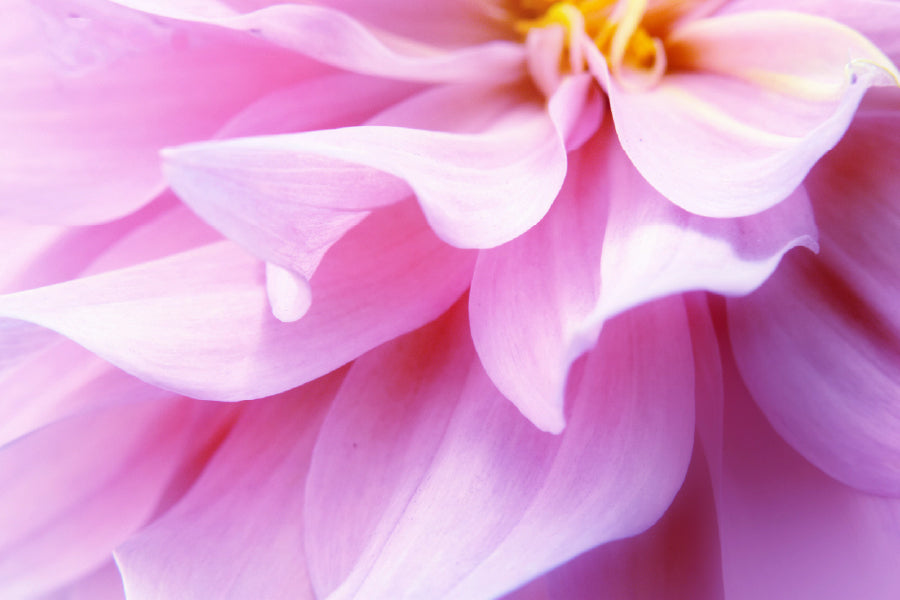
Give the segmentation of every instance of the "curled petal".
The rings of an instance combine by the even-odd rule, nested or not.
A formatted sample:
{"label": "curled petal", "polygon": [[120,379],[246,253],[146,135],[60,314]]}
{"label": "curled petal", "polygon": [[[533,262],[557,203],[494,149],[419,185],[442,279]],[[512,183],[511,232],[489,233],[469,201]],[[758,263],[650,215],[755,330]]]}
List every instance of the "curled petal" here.
{"label": "curled petal", "polygon": [[330,402],[341,381],[341,372],[272,398],[261,399],[245,406],[236,424],[188,494],[167,513],[115,550],[129,599],[226,597],[294,600],[313,597],[303,547],[303,487],[315,438]]}
{"label": "curled petal", "polygon": [[846,139],[811,173],[807,184],[816,207],[822,235],[820,258],[795,254],[756,294],[729,302],[729,319],[735,356],[752,394],[777,431],[805,457],[831,475],[864,491],[900,496],[900,409],[900,312],[897,301],[900,285],[896,261],[900,248],[896,232],[900,221],[897,180],[900,127],[900,92],[893,91],[885,98],[868,98]]}
{"label": "curled petal", "polygon": [[306,490],[306,544],[316,594],[333,598],[398,597],[490,598],[515,588],[539,574],[596,545],[643,531],[663,513],[683,480],[693,438],[693,375],[684,307],[676,300],[639,309],[608,323],[595,350],[580,365],[571,389],[571,423],[558,437],[538,431],[499,394],[479,365],[466,328],[464,305],[431,326],[382,347],[355,362],[323,426],[314,454]]}
{"label": "curled petal", "polygon": [[220,242],[144,264],[0,298],[0,316],[31,321],[60,332],[127,371],[157,385],[203,399],[240,400],[274,394],[325,374],[374,346],[433,319],[454,302],[469,284],[474,256],[447,246],[433,236],[413,203],[405,203],[374,214],[335,246],[311,281],[313,296],[319,299],[301,321],[286,325],[273,317],[268,307],[262,265],[229,242]]}
{"label": "curled petal", "polygon": [[596,52],[588,55],[595,74],[606,83],[616,128],[625,151],[642,175],[662,194],[687,211],[710,217],[736,217],[760,212],[783,200],[800,185],[809,170],[843,135],[865,91],[871,87],[897,85],[897,69],[871,42],[847,27],[823,18],[776,11],[732,15],[691,21],[673,33],[666,41],[669,71],[656,88],[631,92],[622,89],[606,72],[605,64]]}

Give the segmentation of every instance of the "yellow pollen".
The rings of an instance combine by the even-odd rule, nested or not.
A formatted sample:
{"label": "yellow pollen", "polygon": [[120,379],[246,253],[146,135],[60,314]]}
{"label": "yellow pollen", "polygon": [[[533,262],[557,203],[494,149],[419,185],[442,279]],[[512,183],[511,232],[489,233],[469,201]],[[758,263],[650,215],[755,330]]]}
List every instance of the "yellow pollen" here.
{"label": "yellow pollen", "polygon": [[[647,0],[584,0],[564,1],[542,0],[518,0],[516,15],[513,25],[516,32],[524,37],[533,29],[559,25],[565,29],[565,42],[568,47],[586,34],[604,56],[611,71],[616,75],[624,64],[632,69],[653,72],[665,67],[661,41],[652,36],[640,25],[647,7]],[[580,69],[583,65],[572,65]]]}

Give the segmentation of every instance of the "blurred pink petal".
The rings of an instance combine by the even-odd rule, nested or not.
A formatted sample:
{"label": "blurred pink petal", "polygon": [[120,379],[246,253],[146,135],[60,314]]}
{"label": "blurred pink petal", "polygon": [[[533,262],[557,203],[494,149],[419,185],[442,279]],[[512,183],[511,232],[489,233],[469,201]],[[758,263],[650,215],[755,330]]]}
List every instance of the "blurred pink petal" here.
{"label": "blurred pink petal", "polygon": [[[114,0],[117,4],[134,7],[152,14],[216,25],[229,29],[243,31],[319,61],[348,71],[396,79],[437,82],[466,81],[513,81],[520,77],[525,54],[520,45],[510,41],[495,40],[451,50],[430,43],[434,36],[415,28],[419,35],[415,38],[407,38],[371,27],[343,12],[319,5],[262,3],[268,5],[254,11],[255,6],[240,6],[237,10],[213,0],[195,0],[187,5],[179,1]],[[473,38],[470,32],[459,33],[459,26],[451,21],[434,21],[446,34],[438,36],[444,42],[454,38],[462,42]],[[380,11],[391,10],[381,7]]]}
{"label": "blurred pink petal", "polygon": [[48,1],[27,2],[13,0],[4,7],[4,18],[0,28],[0,70],[4,83],[0,97],[0,183],[3,187],[0,213],[45,223],[85,224],[115,219],[137,209],[165,189],[157,154],[161,147],[209,137],[232,115],[250,102],[309,70],[309,60],[219,28],[152,18],[96,0]]}
{"label": "blurred pink petal", "polygon": [[900,249],[897,175],[900,170],[900,95],[895,90],[875,98],[861,111],[846,139],[815,168],[807,184],[816,207],[823,242],[821,256],[793,255],[757,294],[728,303],[735,355],[751,393],[779,433],[813,463],[841,481],[873,493],[900,495],[900,414],[896,408],[900,390],[900,303],[900,282],[896,262]]}
{"label": "blurred pink petal", "polygon": [[805,461],[772,430],[749,397],[733,367],[726,366],[726,401],[724,415],[724,473],[719,511],[722,557],[727,597],[739,600],[755,600],[759,598],[812,598],[834,600],[856,597],[877,600],[892,600],[900,587],[900,572],[896,567],[900,558],[900,500],[868,495],[835,481]]}
{"label": "blurred pink petal", "polygon": [[175,398],[156,398],[151,401],[120,403],[113,396],[113,405],[80,414],[49,425],[0,448],[0,471],[4,484],[0,497],[4,510],[0,515],[0,582],[6,594],[25,595],[51,589],[70,578],[100,565],[114,546],[122,541],[149,517],[175,466],[190,426],[191,402]]}
{"label": "blurred pink petal", "polygon": [[303,548],[303,488],[313,446],[320,424],[341,381],[340,372],[301,388],[246,405],[236,424],[193,488],[173,509],[118,549],[115,558],[122,569],[128,599],[214,597],[288,599],[313,598]]}

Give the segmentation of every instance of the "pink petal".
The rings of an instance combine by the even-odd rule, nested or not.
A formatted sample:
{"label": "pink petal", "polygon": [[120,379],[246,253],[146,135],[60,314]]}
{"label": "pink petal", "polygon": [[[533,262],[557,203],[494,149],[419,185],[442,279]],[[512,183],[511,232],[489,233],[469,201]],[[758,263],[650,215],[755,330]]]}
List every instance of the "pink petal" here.
{"label": "pink petal", "polygon": [[[397,79],[421,81],[512,81],[521,77],[524,67],[524,51],[518,43],[506,40],[496,40],[452,50],[441,47],[447,44],[458,46],[476,38],[484,38],[479,31],[483,24],[476,21],[461,31],[450,24],[437,23],[443,34],[436,40],[425,35],[409,38],[371,26],[347,14],[326,6],[288,3],[270,5],[248,13],[254,6],[239,6],[238,10],[213,0],[195,0],[187,4],[179,1],[115,0],[117,4],[128,6],[157,15],[211,24],[248,33],[325,63],[348,71]],[[381,20],[397,16],[389,8],[380,4],[369,8],[368,15],[380,12]],[[436,12],[428,15],[434,24]]]}
{"label": "pink petal", "polygon": [[219,242],[141,265],[0,298],[0,316],[31,321],[57,331],[145,381],[195,397],[228,400],[259,397],[283,391],[328,372],[369,349],[433,319],[454,302],[470,283],[473,255],[450,248],[435,238],[413,204],[404,203],[375,213],[334,246],[311,281],[314,305],[303,319],[293,324],[280,323],[269,311],[263,279],[263,266],[229,242]]}
{"label": "pink petal", "polygon": [[605,285],[597,311],[608,317],[653,299],[691,290],[705,290],[728,295],[744,295],[754,290],[772,274],[784,254],[793,247],[804,246],[814,251],[818,250],[816,225],[807,195],[803,188],[797,189],[778,205],[752,216],[724,219],[704,217],[689,213],[670,202],[645,181],[619,148],[609,158],[610,169],[607,178],[609,208],[601,258],[601,278]]}
{"label": "pink petal", "polygon": [[565,428],[564,393],[570,365],[583,352],[593,346],[601,324],[587,322],[600,296],[599,267],[607,209],[602,196],[606,178],[602,166],[608,159],[605,135],[569,157],[569,170],[564,187],[545,218],[527,233],[503,246],[480,253],[472,282],[470,309],[472,336],[481,361],[494,384],[529,419],[541,430],[559,433]]}
{"label": "pink petal", "polygon": [[769,276],[786,250],[801,244],[815,248],[815,227],[806,194],[799,190],[783,203],[759,215],[726,221],[693,215],[670,203],[644,181],[627,159],[608,128],[577,153],[572,153],[565,187],[547,217],[528,233],[502,247],[480,253],[472,283],[471,304],[472,333],[480,358],[496,386],[539,428],[554,432],[562,431],[564,391],[570,365],[580,354],[593,345],[605,319],[655,298],[703,288],[727,294],[747,294]]}
{"label": "pink petal", "polygon": [[[373,207],[402,200],[410,195],[409,186],[394,177],[366,167],[308,156],[301,165],[295,156],[273,156],[274,152],[247,152],[235,158],[232,144],[212,143],[201,149],[177,149],[168,151],[167,174],[176,191],[204,219],[257,256],[310,278],[329,248],[347,231],[361,221]],[[411,86],[349,74],[338,74],[312,79],[264,98],[233,119],[222,133],[227,136],[316,129],[358,124],[411,92]],[[270,138],[275,146],[285,137]],[[354,186],[354,194],[347,194],[347,186]],[[361,103],[358,93],[366,97]]]}
{"label": "pink petal", "polygon": [[864,494],[835,481],[805,461],[777,436],[749,397],[732,363],[726,369],[725,435],[723,484],[718,506],[726,596],[738,600],[756,600],[760,598],[812,598],[824,600],[863,598],[874,600],[892,600],[900,587],[900,572],[896,567],[900,562],[900,504],[898,500]]}
{"label": "pink petal", "polygon": [[375,3],[368,0],[324,0],[319,3],[341,11],[385,31],[434,44],[451,46],[466,45],[510,36],[505,22],[491,14],[491,3],[466,0],[430,0],[426,3],[419,0],[389,0]]}
{"label": "pink petal", "polygon": [[726,14],[750,11],[777,9],[784,9],[817,15],[838,21],[860,32],[871,40],[896,63],[900,59],[900,38],[896,34],[896,24],[900,18],[900,5],[890,0],[790,0],[789,4],[781,0],[730,0],[723,3],[720,12]]}
{"label": "pink petal", "polygon": [[191,421],[191,402],[170,397],[119,404],[83,413],[55,423],[0,448],[0,478],[5,482],[0,492],[0,586],[6,597],[33,594],[53,588],[101,565],[114,547],[143,523],[153,510],[183,448]]}
{"label": "pink petal", "polygon": [[494,598],[593,546],[643,531],[663,513],[684,477],[693,437],[693,376],[683,307],[677,300],[646,307],[609,322],[597,347],[580,366],[572,387],[570,425],[560,437],[538,431],[496,391],[480,367],[469,339],[462,304],[435,324],[378,349],[355,362],[322,429],[314,454],[306,489],[306,545],[313,584],[318,596],[334,598],[446,597],[461,598]]}
{"label": "pink petal", "polygon": [[209,137],[232,115],[254,99],[309,71],[309,61],[238,34],[192,23],[180,23],[144,15],[97,0],[29,1],[13,0],[5,5],[0,34],[0,51],[6,58],[0,67],[4,83],[0,97],[0,182],[4,189],[0,213],[43,222],[80,224],[111,220],[133,211],[157,195],[164,187],[157,153],[161,147]]}
{"label": "pink petal", "polygon": [[[304,223],[292,214],[308,215],[305,225],[325,223],[326,242],[347,229],[359,215],[346,210],[357,212],[402,199],[406,188],[396,178],[404,179],[416,193],[430,224],[443,240],[460,247],[488,247],[503,243],[527,230],[546,213],[562,182],[566,167],[564,138],[586,101],[583,87],[566,88],[548,110],[531,96],[520,96],[513,87],[449,86],[412,99],[410,103],[379,117],[381,123],[399,115],[403,122],[189,145],[167,151],[167,173],[174,189],[191,203],[213,202],[239,215],[237,219],[223,212],[216,224],[221,227],[227,216],[229,232],[237,231],[244,243],[268,260],[304,273],[302,266],[290,262],[291,255],[302,256],[305,249],[286,248],[283,239],[292,239],[291,228],[279,223]],[[480,133],[458,133],[420,129],[423,120],[439,123],[446,116],[446,124],[458,130],[481,125]],[[463,111],[462,123],[454,111],[462,92],[479,95],[475,110]],[[279,211],[267,214],[252,206],[260,196]],[[308,198],[309,207],[300,204],[296,198]],[[303,229],[300,240],[313,234]]]}
{"label": "pink petal", "polygon": [[670,507],[658,522],[645,532],[636,536],[602,545],[579,556],[511,594],[504,596],[502,600],[596,600],[632,600],[639,598],[658,600],[724,600],[723,578],[716,513],[709,472],[702,451],[696,447],[684,484]]}
{"label": "pink petal", "polygon": [[33,600],[126,600],[121,576],[115,562],[111,558],[103,566],[63,588],[39,597]]}
{"label": "pink petal", "polygon": [[[665,196],[684,209],[707,217],[739,217],[765,210],[787,197],[801,182],[812,165],[842,137],[865,90],[874,85],[896,85],[897,71],[878,49],[859,34],[839,24],[812,16],[775,11],[743,14],[692,21],[675,31],[666,42],[670,73],[652,90],[628,92],[613,81],[606,82],[617,132],[627,154],[644,177]],[[602,81],[608,80],[604,64],[595,51],[590,55],[594,71]],[[764,47],[768,51],[746,51]]]}
{"label": "pink petal", "polygon": [[863,491],[900,496],[900,413],[896,410],[900,391],[900,312],[897,301],[900,285],[895,256],[900,255],[898,188],[897,182],[900,127],[898,94],[893,92],[883,110],[873,102],[868,110],[864,108],[843,142],[811,173],[808,184],[822,231],[822,256],[794,255],[755,295],[729,303],[729,320],[736,357],[751,393],[777,431],[799,452],[830,475]]}
{"label": "pink petal", "polygon": [[239,421],[186,497],[169,512],[123,544],[116,553],[129,599],[215,597],[289,599],[312,598],[303,547],[303,487],[314,442],[327,408],[340,383],[342,373],[309,384],[278,397],[259,400],[245,406]]}

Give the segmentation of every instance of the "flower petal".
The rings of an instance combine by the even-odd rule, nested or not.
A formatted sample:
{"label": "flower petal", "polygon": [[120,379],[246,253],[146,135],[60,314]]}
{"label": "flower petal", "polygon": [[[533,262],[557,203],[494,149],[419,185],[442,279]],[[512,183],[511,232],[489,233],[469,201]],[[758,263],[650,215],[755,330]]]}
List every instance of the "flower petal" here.
{"label": "flower petal", "polygon": [[[267,6],[250,12],[242,12],[214,0],[193,0],[189,3],[167,0],[115,0],[117,4],[128,6],[157,15],[211,24],[246,32],[322,62],[348,71],[396,79],[439,82],[460,81],[512,81],[520,78],[524,67],[524,53],[520,45],[512,41],[497,40],[453,50],[449,50],[434,43],[435,39],[423,36],[411,39],[367,25],[352,16],[326,6],[284,3]],[[471,32],[477,32],[479,23],[474,25],[476,29],[454,30],[445,25],[440,28],[452,37],[457,35],[456,46],[474,38]],[[381,5],[370,8],[369,14],[380,12],[381,18],[390,18],[390,9]],[[448,35],[437,41],[446,43]],[[254,7],[237,7],[245,11]]]}
{"label": "flower petal", "polygon": [[191,402],[183,399],[159,397],[149,401],[119,403],[59,421],[0,448],[0,477],[5,482],[0,492],[0,586],[4,596],[20,597],[51,589],[101,565],[115,546],[136,529],[150,516],[172,473],[186,441],[186,435],[191,423]]}
{"label": "flower petal", "polygon": [[157,153],[161,147],[209,137],[232,115],[254,99],[310,71],[310,61],[245,36],[199,24],[153,18],[104,2],[89,0],[36,1],[11,0],[4,5],[4,18],[0,26],[0,76],[4,82],[0,96],[0,182],[4,191],[0,204],[2,214],[49,223],[83,224],[112,220],[133,211],[155,197],[164,187]]}
{"label": "flower petal", "polygon": [[[194,144],[166,151],[167,173],[175,191],[195,204],[211,190],[213,202],[250,217],[250,226],[259,220],[254,209],[240,208],[242,204],[252,205],[261,195],[281,210],[264,227],[272,231],[281,214],[291,218],[291,211],[311,211],[296,200],[309,197],[308,204],[327,216],[314,215],[318,224],[335,210],[361,211],[396,201],[405,196],[397,178],[404,179],[416,193],[430,224],[443,240],[460,247],[486,247],[499,245],[520,234],[543,217],[560,187],[566,170],[565,127],[573,119],[571,105],[582,106],[585,99],[565,90],[548,113],[543,105],[526,96],[509,109],[511,88],[450,86],[410,100],[408,122],[315,131],[296,134]],[[289,259],[293,250],[280,239],[292,237],[278,230],[273,239],[255,239],[247,246],[264,249],[266,259],[286,267],[293,267]],[[479,133],[456,133],[418,129],[425,114],[437,122],[446,114],[455,128],[472,127],[475,118],[485,130]],[[461,91],[479,94],[480,101],[460,125],[449,101],[459,100]],[[444,109],[431,113],[414,108],[420,103]],[[342,232],[349,224],[334,220]],[[231,232],[241,227],[232,219]],[[351,212],[343,221],[359,217]],[[381,115],[380,123],[391,116]],[[401,114],[398,107],[390,115]]]}
{"label": "flower petal", "polygon": [[[274,156],[272,151],[246,152],[235,161],[233,146],[226,144],[224,152],[215,141],[199,150],[177,149],[167,151],[166,172],[171,184],[185,202],[209,223],[262,259],[292,270],[309,280],[327,251],[343,234],[362,220],[373,207],[402,200],[410,195],[409,186],[392,176],[363,166],[309,158],[301,165],[296,157]],[[221,133],[227,137],[329,128],[360,123],[412,91],[411,86],[349,74],[339,74],[314,78],[266,97],[231,120]],[[273,150],[283,138],[272,137]],[[354,185],[354,194],[346,194],[348,185]],[[359,101],[359,94],[365,95],[365,101]]]}
{"label": "flower petal", "polygon": [[735,355],[752,394],[776,430],[799,452],[830,475],[864,491],[900,496],[900,413],[896,407],[900,391],[900,312],[897,301],[900,285],[896,256],[900,255],[900,205],[897,201],[900,143],[900,94],[892,93],[885,109],[862,110],[844,141],[811,173],[808,184],[822,231],[822,254],[816,258],[800,254],[791,256],[767,284],[750,297],[728,302],[729,319]]}
{"label": "flower petal", "polygon": [[789,4],[782,0],[731,0],[722,3],[720,14],[728,14],[749,11],[785,9],[825,17],[842,23],[858,31],[870,39],[896,63],[900,59],[900,38],[896,34],[896,24],[900,18],[900,5],[891,0],[790,0]]}
{"label": "flower petal", "polygon": [[355,362],[324,424],[314,453],[306,490],[306,546],[316,594],[333,598],[364,597],[402,597],[490,598],[506,592],[595,545],[640,532],[653,523],[668,506],[686,471],[693,435],[693,381],[689,338],[682,304],[675,300],[648,306],[608,323],[595,351],[582,362],[572,388],[570,425],[560,437],[540,432],[518,414],[493,387],[479,364],[470,343],[461,302],[454,312],[422,330],[380,348]]}
{"label": "flower petal", "polygon": [[684,484],[670,507],[658,522],[645,532],[633,537],[605,544],[581,555],[507,596],[502,600],[593,600],[599,597],[609,600],[632,600],[639,598],[658,600],[724,600],[722,562],[713,491],[709,473],[702,450],[696,443],[694,453]]}
{"label": "flower petal", "polygon": [[606,85],[617,130],[624,149],[644,177],[666,197],[689,212],[712,217],[743,216],[765,210],[786,198],[803,180],[811,166],[840,139],[849,124],[864,92],[873,85],[896,85],[898,74],[892,63],[873,44],[851,29],[826,19],[793,13],[772,11],[734,15],[692,21],[675,31],[666,42],[669,73],[651,90],[627,91],[609,78],[598,52],[589,53],[593,70]]}
{"label": "flower petal", "polygon": [[750,398],[732,362],[726,368],[725,432],[723,485],[717,501],[721,538],[726,597],[738,600],[755,600],[761,598],[812,598],[826,600],[853,598],[892,600],[900,586],[900,572],[896,567],[900,558],[900,500],[863,494],[830,478],[804,460],[773,431]]}
{"label": "flower petal", "polygon": [[327,373],[372,347],[432,320],[455,301],[470,283],[473,255],[448,247],[434,237],[413,203],[405,203],[374,213],[333,248],[311,281],[314,303],[304,318],[293,324],[280,323],[268,310],[262,265],[226,240],[138,266],[0,298],[0,316],[31,321],[58,331],[129,372],[149,382],[199,398],[226,400],[239,400],[275,394]]}
{"label": "flower petal", "polygon": [[334,374],[277,397],[259,400],[245,406],[236,425],[188,494],[164,516],[128,540],[116,552],[129,599],[170,598],[240,598],[293,599],[312,598],[303,549],[303,487],[314,441],[325,413],[342,377]]}
{"label": "flower petal", "polygon": [[809,203],[802,189],[781,204],[758,215],[728,221],[692,215],[672,204],[646,183],[616,143],[609,126],[580,151],[572,153],[565,187],[549,213],[535,228],[504,246],[480,253],[476,266],[470,300],[473,338],[484,367],[500,390],[542,430],[562,431],[564,391],[570,365],[582,352],[592,347],[605,320],[628,309],[667,295],[701,289],[727,294],[748,294],[771,274],[784,252],[799,244],[815,248],[816,232]]}

